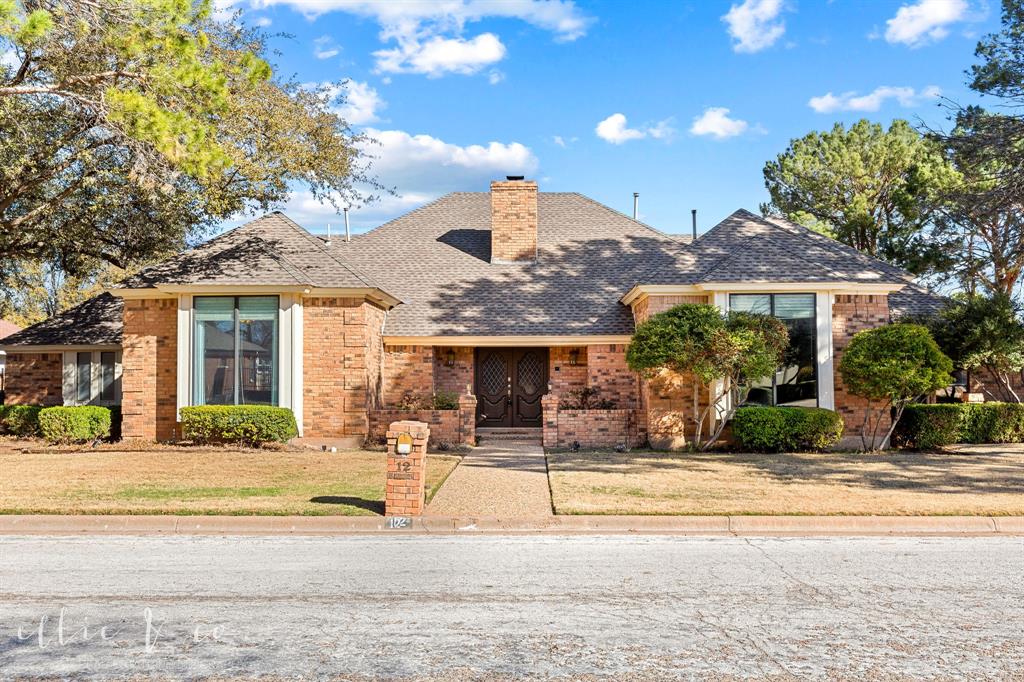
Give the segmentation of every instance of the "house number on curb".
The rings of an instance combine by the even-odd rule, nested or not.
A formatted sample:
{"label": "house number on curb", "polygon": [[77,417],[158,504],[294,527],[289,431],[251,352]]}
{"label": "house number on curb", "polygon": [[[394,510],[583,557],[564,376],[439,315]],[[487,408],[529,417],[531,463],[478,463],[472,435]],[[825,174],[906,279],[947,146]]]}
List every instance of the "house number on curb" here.
{"label": "house number on curb", "polygon": [[391,529],[402,529],[411,527],[411,517],[400,517],[396,516],[387,518],[387,526]]}

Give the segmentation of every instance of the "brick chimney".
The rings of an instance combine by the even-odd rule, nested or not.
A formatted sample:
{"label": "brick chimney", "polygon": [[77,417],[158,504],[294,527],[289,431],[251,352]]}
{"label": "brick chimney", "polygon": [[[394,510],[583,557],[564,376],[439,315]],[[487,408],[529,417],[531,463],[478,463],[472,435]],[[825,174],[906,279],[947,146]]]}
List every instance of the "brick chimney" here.
{"label": "brick chimney", "polygon": [[538,189],[536,181],[527,181],[521,176],[507,176],[506,181],[492,181],[490,188],[491,200],[491,263],[510,263],[536,260],[537,250],[538,217],[537,202]]}

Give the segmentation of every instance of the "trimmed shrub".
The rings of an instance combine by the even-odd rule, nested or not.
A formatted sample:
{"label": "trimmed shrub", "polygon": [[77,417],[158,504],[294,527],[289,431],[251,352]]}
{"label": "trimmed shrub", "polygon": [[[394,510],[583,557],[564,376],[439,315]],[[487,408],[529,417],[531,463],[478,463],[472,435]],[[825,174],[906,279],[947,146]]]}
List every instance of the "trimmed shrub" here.
{"label": "trimmed shrub", "polygon": [[432,396],[431,409],[436,410],[454,410],[459,409],[459,397],[457,393],[448,391],[439,391]]}
{"label": "trimmed shrub", "polygon": [[48,443],[67,443],[82,442],[109,437],[111,429],[111,412],[109,408],[97,406],[59,406],[43,408],[38,415],[39,432]]}
{"label": "trimmed shrub", "polygon": [[22,437],[39,436],[39,413],[44,408],[40,406],[26,405],[9,405],[0,408],[0,432]]}
{"label": "trimmed shrub", "polygon": [[913,449],[930,450],[958,443],[978,444],[1024,442],[1024,404],[991,402],[987,403],[940,404],[916,404],[907,406],[894,434],[894,440],[897,445]]}
{"label": "trimmed shrub", "polygon": [[744,449],[763,452],[822,450],[838,443],[843,433],[844,423],[839,413],[821,408],[793,407],[742,407],[737,410],[732,422],[732,432],[734,437]]}
{"label": "trimmed shrub", "polygon": [[184,407],[180,409],[183,438],[198,443],[238,443],[255,446],[271,442],[285,442],[298,435],[296,420],[291,410],[287,408],[267,406],[242,406],[210,405],[204,406]]}

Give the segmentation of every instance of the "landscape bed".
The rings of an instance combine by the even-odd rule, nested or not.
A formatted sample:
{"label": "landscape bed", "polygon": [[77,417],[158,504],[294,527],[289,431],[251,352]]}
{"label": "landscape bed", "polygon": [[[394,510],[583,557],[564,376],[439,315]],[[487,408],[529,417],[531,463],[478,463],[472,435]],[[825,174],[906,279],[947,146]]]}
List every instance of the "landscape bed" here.
{"label": "landscape bed", "polygon": [[[357,451],[326,453],[312,450],[284,451],[176,447],[130,452],[111,450],[71,452],[57,450],[22,452],[8,441],[0,450],[0,514],[166,514],[255,515],[371,515],[384,513],[385,457],[384,452]],[[430,455],[427,468],[428,500],[460,460],[457,456]]]}
{"label": "landscape bed", "polygon": [[1024,447],[1019,445],[985,446],[963,446],[950,453],[883,452],[879,454],[843,453],[772,454],[731,453],[595,452],[552,452],[547,455],[553,504],[557,514],[754,515],[1024,515]]}

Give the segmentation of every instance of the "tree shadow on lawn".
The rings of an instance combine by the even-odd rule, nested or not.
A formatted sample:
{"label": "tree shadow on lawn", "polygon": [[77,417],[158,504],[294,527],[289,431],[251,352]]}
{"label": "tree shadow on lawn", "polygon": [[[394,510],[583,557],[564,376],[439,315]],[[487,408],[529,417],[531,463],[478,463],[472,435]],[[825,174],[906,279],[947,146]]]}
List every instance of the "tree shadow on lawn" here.
{"label": "tree shadow on lawn", "polygon": [[1005,455],[901,452],[876,455],[861,453],[793,453],[771,454],[711,452],[701,453],[646,452],[642,453],[600,453],[552,453],[552,471],[639,475],[664,472],[724,474],[730,466],[742,470],[753,469],[781,484],[824,483],[855,488],[913,491],[946,494],[1024,494],[1024,458]]}
{"label": "tree shadow on lawn", "polygon": [[384,515],[385,511],[385,503],[381,500],[371,500],[349,496],[317,496],[310,499],[310,503],[336,505],[343,505],[357,508],[369,511],[379,515]]}

